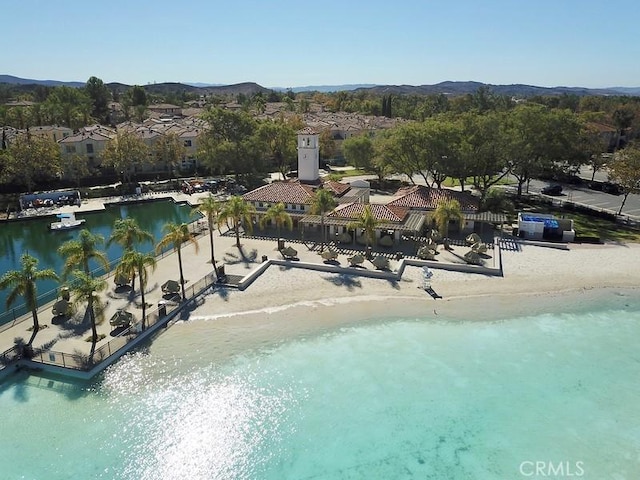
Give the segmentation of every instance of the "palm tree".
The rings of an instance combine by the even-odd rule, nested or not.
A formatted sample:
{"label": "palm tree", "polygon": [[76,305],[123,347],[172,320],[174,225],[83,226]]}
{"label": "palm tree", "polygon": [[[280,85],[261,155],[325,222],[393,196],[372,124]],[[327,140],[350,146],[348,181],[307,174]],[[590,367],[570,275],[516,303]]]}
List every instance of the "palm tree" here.
{"label": "palm tree", "polygon": [[122,257],[116,271],[116,276],[121,275],[127,278],[133,277],[132,291],[135,291],[135,276],[139,276],[142,307],[142,327],[144,330],[145,324],[146,311],[145,290],[148,278],[148,274],[147,267],[151,267],[154,272],[157,264],[154,254],[148,253],[143,253],[132,250],[128,250]]}
{"label": "palm tree", "polygon": [[375,235],[376,227],[380,222],[376,219],[371,210],[370,205],[365,205],[364,210],[355,221],[349,223],[347,228],[353,230],[362,229],[365,237],[367,248],[375,242]]}
{"label": "palm tree", "polygon": [[200,212],[207,218],[209,235],[210,236],[211,252],[211,261],[217,278],[216,264],[214,254],[214,240],[213,233],[214,227],[222,210],[222,206],[220,202],[210,195],[203,199],[201,204],[193,212]]}
{"label": "palm tree", "polygon": [[244,223],[244,227],[250,234],[252,231],[252,217],[255,213],[255,210],[251,204],[247,202],[240,196],[232,196],[225,205],[219,215],[218,219],[218,223],[221,224],[231,219],[236,238],[236,246],[240,249],[239,226]]}
{"label": "palm tree", "polygon": [[268,221],[272,221],[276,225],[278,238],[280,238],[281,227],[285,226],[291,231],[293,227],[293,221],[291,215],[286,210],[284,202],[280,202],[270,206],[263,217],[261,218],[260,223],[262,229]]}
{"label": "palm tree", "polygon": [[31,311],[33,320],[33,333],[27,345],[31,345],[39,328],[37,309],[37,290],[36,281],[50,279],[55,280],[59,280],[57,274],[51,269],[37,270],[38,259],[26,253],[21,256],[21,261],[22,269],[9,271],[4,274],[0,279],[0,289],[4,289],[13,287],[6,299],[6,307],[9,308],[19,296],[23,296],[27,307]]}
{"label": "palm tree", "polygon": [[434,217],[438,230],[444,238],[448,235],[448,228],[451,221],[456,221],[459,225],[464,220],[464,216],[462,213],[460,204],[457,200],[454,199],[450,200],[446,200],[439,203],[434,213]]}
{"label": "palm tree", "polygon": [[153,236],[151,233],[141,229],[134,218],[126,218],[116,220],[110,237],[107,243],[108,246],[115,242],[121,245],[125,251],[132,250],[135,243],[147,242],[153,242],[154,240]]}
{"label": "palm tree", "polygon": [[336,206],[336,202],[330,191],[320,188],[315,193],[313,197],[311,208],[311,213],[321,216],[321,228],[323,237],[323,241],[321,245],[321,252],[323,251],[326,240],[326,232],[324,222],[326,213],[332,211]]}
{"label": "palm tree", "polygon": [[164,229],[166,232],[165,236],[160,240],[156,246],[156,252],[160,252],[164,248],[170,245],[177,251],[179,264],[180,278],[182,293],[182,298],[185,299],[186,295],[185,293],[183,271],[181,253],[181,244],[188,241],[193,244],[197,254],[199,247],[197,241],[193,234],[188,229],[188,225],[185,223],[180,224],[170,223],[164,224]]}
{"label": "palm tree", "polygon": [[70,240],[61,245],[58,249],[58,254],[66,258],[63,273],[64,278],[73,270],[80,266],[86,274],[90,274],[89,263],[91,259],[96,259],[105,272],[109,270],[109,262],[105,253],[95,248],[104,242],[104,237],[97,234],[93,234],[88,230],[82,229],[77,240]]}
{"label": "palm tree", "polygon": [[87,303],[87,310],[90,316],[92,331],[92,341],[94,344],[98,341],[98,337],[96,323],[95,307],[103,307],[100,298],[96,294],[107,287],[107,281],[100,277],[95,278],[84,272],[76,270],[73,274],[75,278],[71,283],[71,289],[74,295],[74,304]]}

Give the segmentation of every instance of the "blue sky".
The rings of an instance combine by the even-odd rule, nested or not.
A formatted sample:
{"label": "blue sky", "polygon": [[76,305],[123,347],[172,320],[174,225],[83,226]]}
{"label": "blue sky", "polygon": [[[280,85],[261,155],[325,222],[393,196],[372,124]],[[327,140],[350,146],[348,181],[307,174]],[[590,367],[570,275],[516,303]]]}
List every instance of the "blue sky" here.
{"label": "blue sky", "polygon": [[421,85],[451,80],[499,84],[521,83],[544,86],[640,86],[640,45],[639,36],[640,1],[540,0],[431,1],[325,0],[317,2],[253,0],[148,0],[117,0],[108,2],[68,0],[14,0],[2,6],[0,73],[27,78],[84,81],[94,74],[105,81],[138,84],[169,81],[232,84],[251,80],[267,87],[284,87],[364,83]]}

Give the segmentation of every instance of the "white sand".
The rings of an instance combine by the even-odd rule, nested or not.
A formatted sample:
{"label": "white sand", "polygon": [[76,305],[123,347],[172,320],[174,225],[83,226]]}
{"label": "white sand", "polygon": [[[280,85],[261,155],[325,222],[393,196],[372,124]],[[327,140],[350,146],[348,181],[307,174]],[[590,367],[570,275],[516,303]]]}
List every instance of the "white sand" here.
{"label": "white sand", "polygon": [[524,245],[521,251],[502,251],[504,278],[435,270],[431,286],[442,298],[435,300],[422,289],[422,273],[420,268],[408,267],[399,282],[324,273],[299,269],[288,269],[272,266],[245,291],[228,290],[218,291],[206,297],[204,303],[191,313],[190,321],[175,325],[160,339],[160,343],[175,341],[175,335],[202,336],[208,345],[217,348],[221,359],[248,349],[258,348],[293,338],[332,330],[355,323],[396,316],[405,318],[431,316],[443,319],[494,319],[502,317],[527,315],[549,311],[562,311],[563,305],[596,301],[600,293],[637,288],[640,268],[640,244],[613,245],[571,245],[571,251]]}

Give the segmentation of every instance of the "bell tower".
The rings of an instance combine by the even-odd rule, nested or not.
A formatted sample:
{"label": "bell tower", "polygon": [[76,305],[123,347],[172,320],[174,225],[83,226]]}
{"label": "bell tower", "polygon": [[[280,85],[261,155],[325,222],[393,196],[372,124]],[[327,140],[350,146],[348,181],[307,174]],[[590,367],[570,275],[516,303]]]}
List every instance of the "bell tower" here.
{"label": "bell tower", "polygon": [[305,128],[297,132],[298,142],[298,178],[300,182],[316,184],[319,183],[319,136],[316,131],[309,127]]}

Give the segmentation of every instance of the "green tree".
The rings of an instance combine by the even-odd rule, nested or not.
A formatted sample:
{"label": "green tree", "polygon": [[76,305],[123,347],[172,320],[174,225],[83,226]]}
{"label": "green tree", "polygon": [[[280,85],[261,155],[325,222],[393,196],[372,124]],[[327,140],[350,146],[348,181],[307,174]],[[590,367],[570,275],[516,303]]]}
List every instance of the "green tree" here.
{"label": "green tree", "polygon": [[31,345],[40,327],[38,320],[37,289],[36,282],[39,280],[58,280],[57,274],[51,269],[37,270],[38,260],[30,255],[26,253],[21,256],[21,270],[12,270],[5,273],[0,279],[0,289],[6,289],[12,287],[6,299],[6,307],[9,308],[19,296],[23,297],[27,308],[31,311],[33,322],[33,330],[28,345]]}
{"label": "green tree", "polygon": [[[579,143],[582,127],[576,115],[567,111],[551,110],[538,105],[524,105],[515,109],[509,114],[507,130],[509,154],[509,166],[510,172],[516,179],[518,183],[518,195],[522,194],[523,186],[532,178],[546,170],[552,170],[557,168],[556,162],[561,159],[568,163],[580,157]],[[562,166],[560,170],[566,170],[566,166]]]}
{"label": "green tree", "polygon": [[119,132],[114,138],[108,141],[102,154],[103,159],[106,164],[113,167],[115,171],[122,174],[124,183],[131,183],[131,174],[136,171],[137,166],[141,164],[147,157],[148,151],[147,147],[143,141],[132,133],[126,132]]}
{"label": "green tree", "polygon": [[135,277],[138,276],[140,285],[140,289],[142,309],[142,328],[145,329],[146,319],[146,308],[145,291],[148,279],[148,267],[154,272],[157,264],[155,256],[151,253],[143,253],[133,250],[127,250],[122,257],[119,264],[116,268],[115,275],[119,275],[125,278],[133,278],[132,289],[133,294],[135,291]]}
{"label": "green tree", "polygon": [[618,184],[622,188],[623,194],[623,199],[617,214],[620,215],[630,193],[640,194],[640,150],[637,146],[633,145],[615,153],[613,161],[608,166],[610,180]]}
{"label": "green tree", "polygon": [[464,220],[464,216],[462,213],[460,203],[454,199],[452,200],[448,200],[442,201],[438,204],[434,213],[434,219],[441,236],[446,237],[448,236],[448,229],[451,222],[455,221],[459,224]]}
{"label": "green tree", "polygon": [[281,229],[284,225],[291,231],[293,227],[293,221],[291,215],[286,210],[284,202],[280,202],[270,206],[263,217],[261,218],[260,223],[262,229],[269,221],[276,225],[278,238],[280,239]]}
{"label": "green tree", "polygon": [[311,213],[317,215],[321,215],[321,228],[323,240],[321,246],[321,252],[323,252],[326,241],[327,234],[325,226],[325,217],[327,213],[332,211],[337,205],[332,193],[328,190],[320,188],[313,195],[311,207]]}
{"label": "green tree", "polygon": [[235,195],[229,198],[219,215],[218,220],[218,224],[226,223],[231,220],[236,238],[236,245],[239,249],[240,247],[239,229],[242,224],[247,232],[252,233],[252,225],[253,217],[256,213],[254,207],[240,196]]}
{"label": "green tree", "polygon": [[277,167],[283,179],[287,180],[287,175],[297,156],[296,131],[302,127],[301,121],[296,117],[291,121],[281,116],[274,120],[267,120],[260,122],[257,132],[258,137],[263,146],[263,150],[272,160]]}
{"label": "green tree", "polygon": [[184,143],[176,133],[171,132],[160,137],[156,143],[154,149],[157,158],[165,164],[166,169],[170,172],[175,171],[183,158],[184,158],[186,151]]}
{"label": "green tree", "polygon": [[153,234],[140,228],[135,219],[128,217],[123,219],[117,219],[114,223],[114,227],[107,243],[107,247],[114,242],[122,246],[125,251],[133,250],[135,244],[145,242],[154,242]]}
{"label": "green tree", "polygon": [[181,290],[182,290],[182,299],[186,299],[186,294],[184,286],[184,280],[182,260],[181,249],[183,243],[188,242],[192,243],[197,254],[199,247],[197,240],[191,232],[190,232],[186,223],[178,224],[172,223],[168,223],[164,225],[165,236],[156,244],[156,252],[158,253],[162,251],[165,247],[170,246],[177,252],[179,266]]}
{"label": "green tree", "polygon": [[369,247],[375,243],[375,231],[380,222],[376,219],[371,210],[370,204],[365,206],[362,212],[356,220],[348,224],[347,228],[354,231],[354,239],[357,234],[357,230],[362,230],[364,237],[365,235],[366,246]]}
{"label": "green tree", "polygon": [[94,345],[99,339],[96,324],[96,308],[102,313],[104,312],[104,307],[98,293],[107,288],[107,281],[100,277],[95,278],[84,272],[75,270],[73,274],[75,278],[71,283],[71,290],[74,297],[73,302],[76,306],[82,303],[86,303],[91,323],[92,333],[91,339]]}
{"label": "green tree", "polygon": [[368,133],[358,135],[345,139],[342,145],[343,154],[347,162],[357,168],[369,170],[371,167],[374,156],[374,148],[373,143]]}
{"label": "green tree", "polygon": [[78,187],[80,187],[81,180],[89,176],[90,172],[89,166],[86,157],[76,153],[65,157],[61,160],[62,166],[63,174],[72,178]]}
{"label": "green tree", "polygon": [[203,114],[203,118],[209,127],[204,134],[199,155],[212,170],[220,172],[231,172],[238,176],[256,171],[259,166],[258,161],[261,155],[259,140],[256,135],[257,125],[255,120],[246,112],[237,112],[214,107]]}
{"label": "green tree", "polygon": [[319,148],[319,155],[321,159],[330,159],[334,157],[337,152],[337,148],[336,143],[329,128],[321,130],[318,140]]}
{"label": "green tree", "polygon": [[85,90],[92,102],[91,116],[101,123],[108,123],[109,111],[109,106],[110,92],[102,80],[92,75],[85,84]]}
{"label": "green tree", "polygon": [[63,269],[63,277],[65,277],[73,270],[79,267],[88,275],[91,275],[89,263],[92,259],[98,262],[99,265],[106,273],[110,267],[106,253],[97,248],[104,243],[104,237],[98,234],[93,234],[87,229],[81,230],[77,239],[67,241],[58,248],[58,254],[66,259]]}
{"label": "green tree", "polygon": [[34,135],[27,132],[16,136],[10,143],[8,149],[9,171],[17,183],[25,186],[28,191],[32,191],[36,182],[41,181],[49,181],[56,177],[60,174],[61,155],[59,147],[55,141],[44,136]]}
{"label": "green tree", "polygon": [[506,140],[504,125],[505,114],[500,112],[489,112],[483,115],[472,113],[463,114],[460,118],[462,130],[460,148],[461,154],[465,156],[470,169],[468,173],[473,177],[473,184],[480,192],[483,199],[488,191],[508,174]]}
{"label": "green tree", "polygon": [[215,225],[218,223],[218,218],[223,208],[222,204],[211,195],[205,197],[194,211],[203,214],[207,220],[210,240],[211,256],[211,262],[217,279],[217,272],[214,251],[214,237],[213,233]]}

